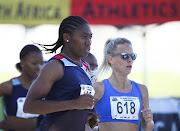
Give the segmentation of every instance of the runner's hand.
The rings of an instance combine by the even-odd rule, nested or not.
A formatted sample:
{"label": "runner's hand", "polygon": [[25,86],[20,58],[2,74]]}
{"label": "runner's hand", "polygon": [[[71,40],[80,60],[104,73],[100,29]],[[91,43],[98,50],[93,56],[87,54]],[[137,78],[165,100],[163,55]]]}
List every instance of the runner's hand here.
{"label": "runner's hand", "polygon": [[100,116],[94,112],[90,112],[88,115],[87,121],[87,125],[88,125],[93,129],[96,125],[97,127],[99,120],[100,122]]}
{"label": "runner's hand", "polygon": [[10,126],[8,121],[7,120],[3,120],[1,121],[0,122],[0,129],[6,130],[10,130],[9,129]]}
{"label": "runner's hand", "polygon": [[94,97],[93,96],[88,94],[86,94],[79,96],[75,101],[75,103],[76,109],[91,109],[93,106],[95,102],[94,101]]}

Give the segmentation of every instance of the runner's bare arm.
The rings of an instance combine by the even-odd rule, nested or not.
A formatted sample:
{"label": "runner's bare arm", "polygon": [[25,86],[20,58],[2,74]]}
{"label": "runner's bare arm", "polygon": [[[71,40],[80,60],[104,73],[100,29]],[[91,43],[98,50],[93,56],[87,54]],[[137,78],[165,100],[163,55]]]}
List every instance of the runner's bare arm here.
{"label": "runner's bare arm", "polygon": [[95,94],[94,97],[95,101],[95,105],[103,96],[104,92],[104,83],[102,82],[95,82],[94,81],[93,86],[95,90]]}
{"label": "runner's bare arm", "polygon": [[0,96],[10,95],[12,91],[12,87],[13,88],[11,80],[4,82],[0,84]]}
{"label": "runner's bare arm", "polygon": [[139,84],[140,90],[141,90],[142,98],[142,104],[141,119],[142,126],[144,130],[145,131],[152,131],[154,127],[153,117],[153,113],[152,113],[150,108],[149,110],[149,96],[147,87],[144,85]]}

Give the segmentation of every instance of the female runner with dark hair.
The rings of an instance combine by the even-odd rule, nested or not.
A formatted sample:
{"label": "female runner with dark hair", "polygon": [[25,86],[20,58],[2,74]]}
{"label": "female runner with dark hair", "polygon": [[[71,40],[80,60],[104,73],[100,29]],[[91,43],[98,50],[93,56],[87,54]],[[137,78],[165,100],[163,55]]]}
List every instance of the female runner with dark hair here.
{"label": "female runner with dark hair", "polygon": [[10,131],[35,131],[37,124],[37,120],[38,114],[32,114],[24,113],[23,111],[23,107],[28,90],[33,81],[35,80],[38,75],[43,64],[43,58],[42,53],[38,47],[34,45],[29,44],[29,45],[24,46],[20,53],[20,63],[16,63],[16,68],[21,72],[20,76],[14,78],[1,84],[0,85],[0,96],[4,96],[5,111],[7,120],[4,120],[0,122],[0,129],[2,129]]}
{"label": "female runner with dark hair", "polygon": [[[89,111],[94,104],[94,90],[90,78],[88,66],[80,58],[87,56],[90,51],[92,34],[90,27],[86,20],[78,16],[69,16],[62,21],[59,28],[59,37],[56,43],[49,45],[45,45],[39,44],[47,51],[52,53],[62,46],[61,52],[50,59],[42,69],[38,77],[31,86],[26,99],[24,107],[24,111],[30,113],[46,114],[42,121],[40,127],[36,130],[41,131],[84,131],[87,118]],[[51,49],[50,46],[54,46]]]}

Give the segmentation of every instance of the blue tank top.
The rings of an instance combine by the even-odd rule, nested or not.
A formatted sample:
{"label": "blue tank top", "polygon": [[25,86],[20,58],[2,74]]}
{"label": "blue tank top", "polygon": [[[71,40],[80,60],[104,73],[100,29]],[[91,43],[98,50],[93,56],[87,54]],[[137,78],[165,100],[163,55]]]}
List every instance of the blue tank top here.
{"label": "blue tank top", "polygon": [[7,96],[4,96],[5,111],[6,115],[19,117],[22,118],[32,118],[40,116],[37,114],[24,113],[23,111],[23,107],[28,90],[23,87],[18,79],[19,78],[15,78],[11,80],[12,82],[13,87],[12,90],[11,94]]}
{"label": "blue tank top", "polygon": [[103,96],[95,106],[96,111],[101,117],[100,123],[101,122],[129,122],[137,124],[139,124],[140,116],[141,112],[142,100],[141,92],[139,87],[138,84],[133,81],[131,81],[133,88],[131,92],[129,93],[121,93],[115,90],[110,83],[108,79],[105,79],[104,81],[103,79],[105,91]]}
{"label": "blue tank top", "polygon": [[[50,91],[46,97],[45,99],[48,100],[56,100],[56,101],[77,99],[80,95],[82,86],[91,86],[92,88],[92,85],[88,71],[89,70],[87,65],[82,61],[81,62],[81,66],[75,64],[61,55],[59,54],[51,58],[50,60],[55,59],[64,63],[64,76],[59,80],[54,83]],[[66,131],[84,131],[85,127],[85,125],[89,111],[89,109],[84,109],[86,110],[69,110],[56,112],[48,114],[45,116],[40,126],[37,130],[38,131],[54,130],[61,131],[59,130]]]}

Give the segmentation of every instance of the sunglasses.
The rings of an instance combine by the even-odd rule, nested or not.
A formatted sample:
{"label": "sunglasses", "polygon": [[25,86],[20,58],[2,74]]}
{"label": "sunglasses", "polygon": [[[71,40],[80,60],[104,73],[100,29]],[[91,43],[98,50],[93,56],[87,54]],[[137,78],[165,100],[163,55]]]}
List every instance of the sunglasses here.
{"label": "sunglasses", "polygon": [[130,56],[132,60],[135,60],[137,56],[137,54],[135,53],[129,54],[126,52],[121,52],[123,53],[112,54],[112,56],[120,55],[123,60],[128,60],[129,58]]}

